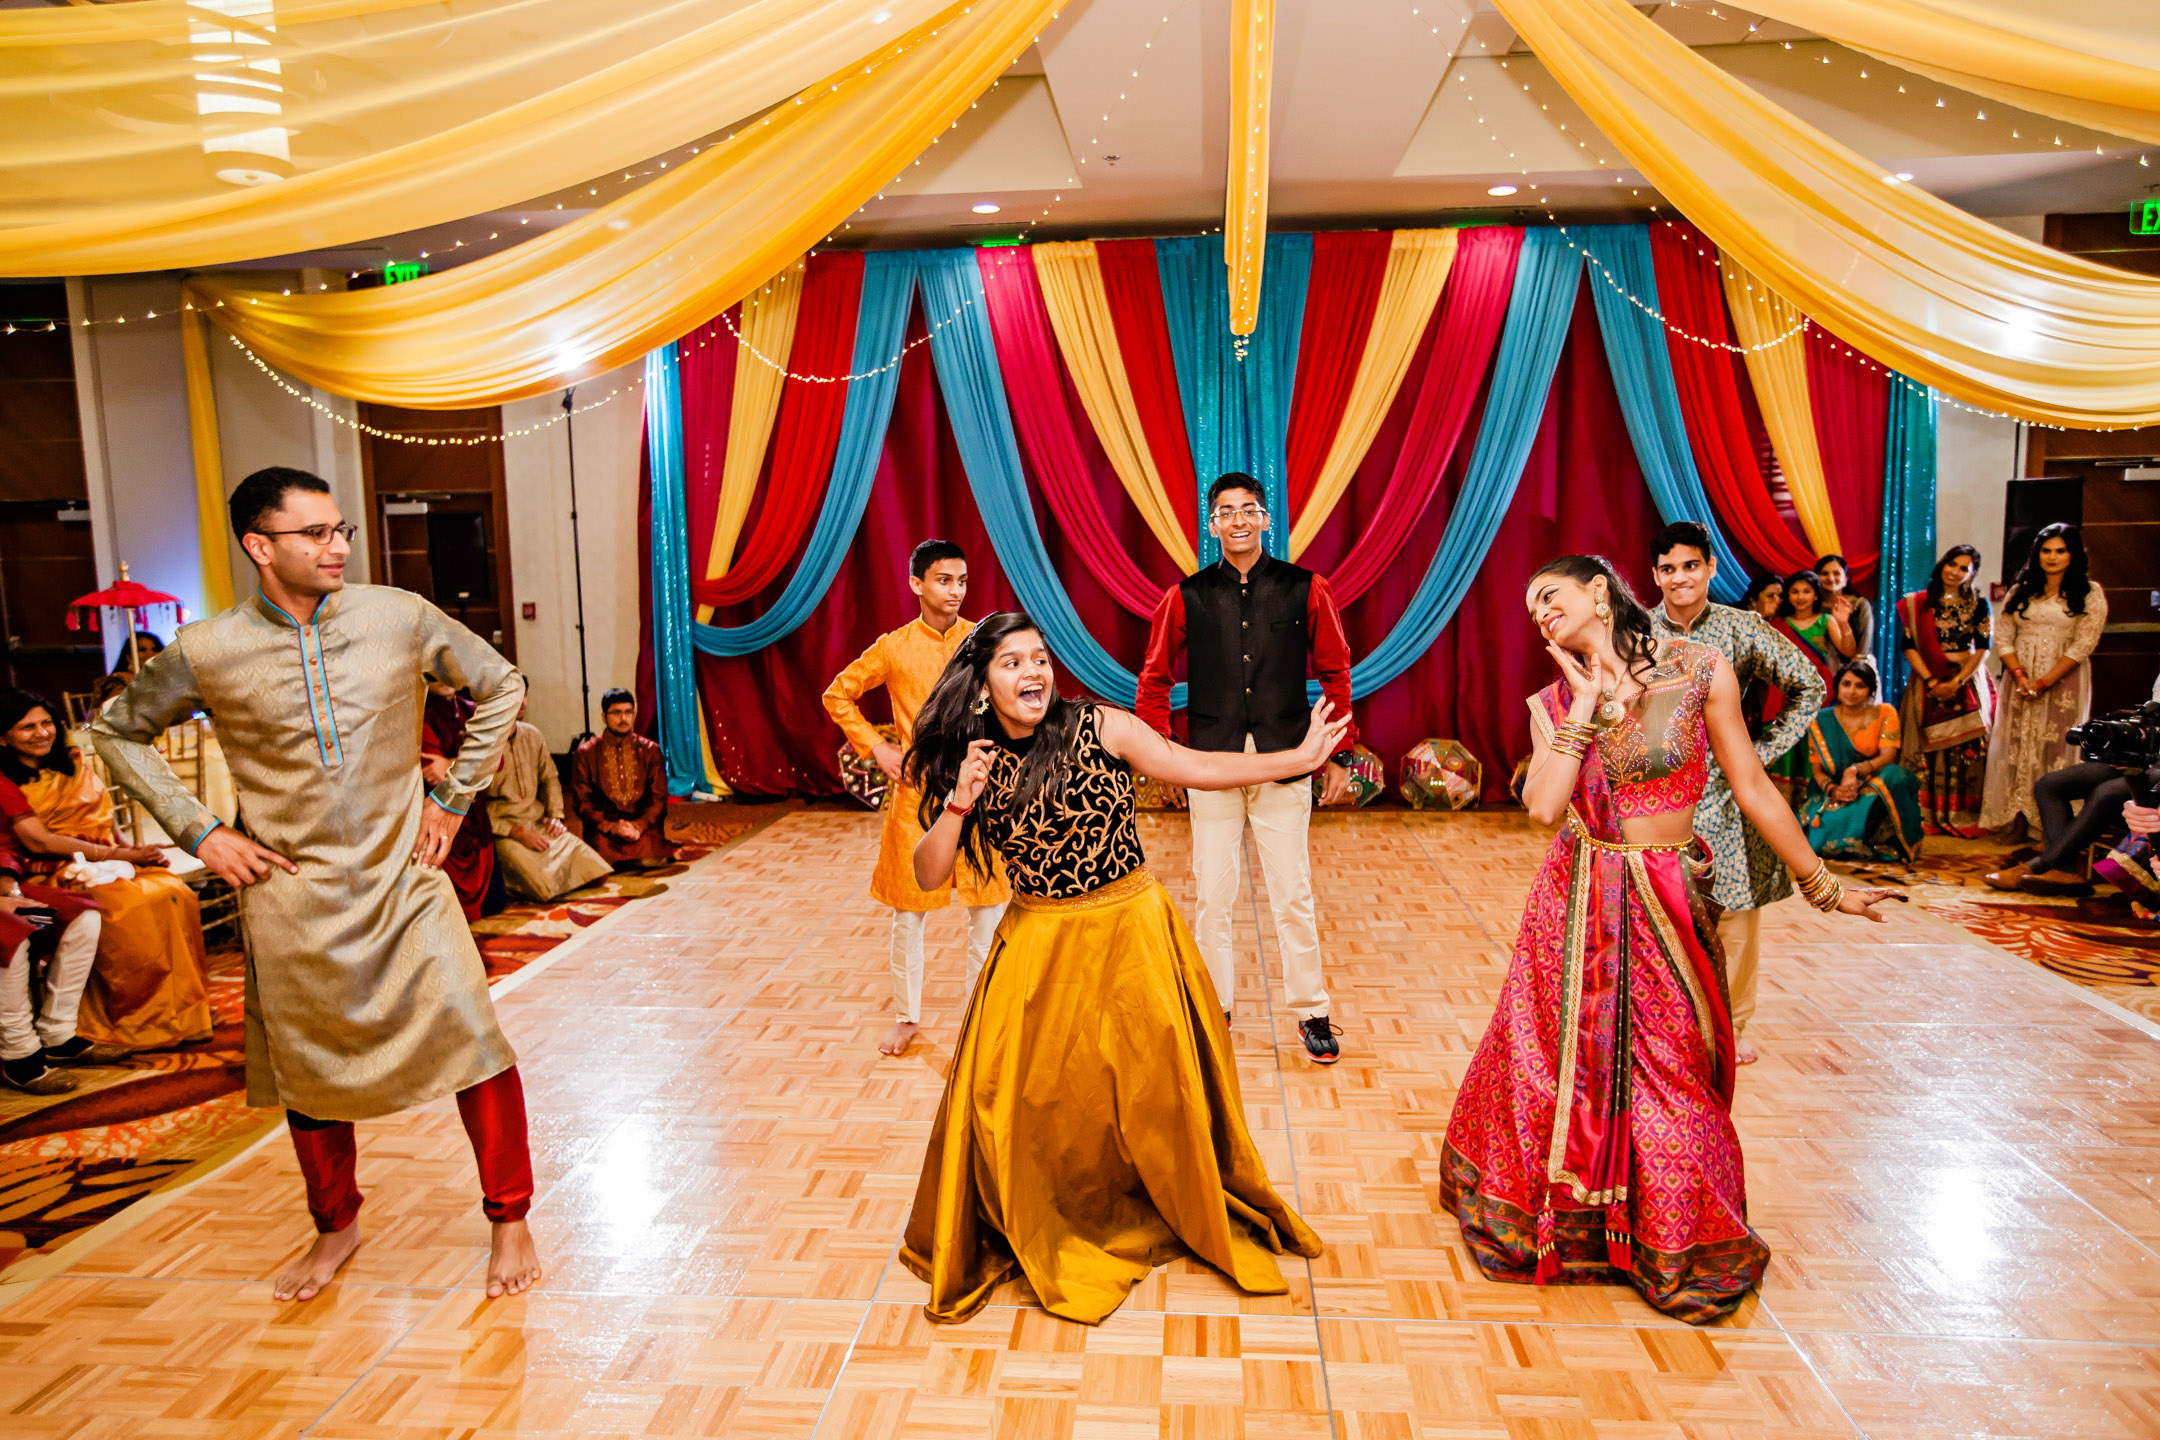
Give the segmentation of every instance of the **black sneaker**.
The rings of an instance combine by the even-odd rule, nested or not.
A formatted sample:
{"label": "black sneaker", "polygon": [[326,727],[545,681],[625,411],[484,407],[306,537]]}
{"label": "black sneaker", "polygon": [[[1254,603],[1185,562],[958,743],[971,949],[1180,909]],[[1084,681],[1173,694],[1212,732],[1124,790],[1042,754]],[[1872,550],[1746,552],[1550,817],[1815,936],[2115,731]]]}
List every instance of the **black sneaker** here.
{"label": "black sneaker", "polygon": [[1326,1015],[1317,1015],[1301,1021],[1298,1028],[1300,1035],[1308,1054],[1317,1064],[1333,1064],[1340,1058],[1340,1047],[1334,1036],[1342,1033],[1339,1027],[1333,1026]]}
{"label": "black sneaker", "polygon": [[1229,1008],[1225,1008],[1223,1012],[1225,1020],[1226,1026],[1233,1024],[1233,1011]]}

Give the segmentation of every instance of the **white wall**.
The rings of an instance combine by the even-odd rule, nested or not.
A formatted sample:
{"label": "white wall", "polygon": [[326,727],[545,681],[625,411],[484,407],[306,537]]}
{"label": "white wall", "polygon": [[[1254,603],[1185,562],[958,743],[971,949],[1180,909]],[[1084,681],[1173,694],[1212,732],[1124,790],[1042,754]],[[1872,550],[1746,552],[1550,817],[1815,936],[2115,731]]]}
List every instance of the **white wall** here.
{"label": "white wall", "polygon": [[[507,437],[504,446],[519,662],[532,687],[528,717],[560,752],[575,735],[596,727],[599,696],[610,686],[634,686],[639,645],[637,517],[643,394],[641,365],[631,365],[579,385],[575,401],[581,408],[615,391],[614,399],[531,435]],[[502,406],[504,432],[520,429],[561,414],[561,397],[558,393]],[[582,708],[577,625],[579,571],[581,567],[592,714],[589,722]],[[572,544],[570,458],[575,437],[577,541]],[[523,619],[524,605],[536,606],[536,619]]]}
{"label": "white wall", "polygon": [[2003,579],[2002,542],[2008,483],[2021,473],[2020,434],[2016,422],[1943,403],[1938,408],[1937,555],[1955,544],[1974,544],[1983,556],[1981,583],[1990,584]]}

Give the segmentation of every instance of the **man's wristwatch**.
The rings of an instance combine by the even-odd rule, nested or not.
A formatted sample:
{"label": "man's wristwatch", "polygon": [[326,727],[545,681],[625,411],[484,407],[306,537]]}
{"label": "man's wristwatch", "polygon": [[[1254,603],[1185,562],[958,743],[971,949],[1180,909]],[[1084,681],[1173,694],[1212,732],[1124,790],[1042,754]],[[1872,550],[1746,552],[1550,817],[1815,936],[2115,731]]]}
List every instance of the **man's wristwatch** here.
{"label": "man's wristwatch", "polygon": [[1355,747],[1349,747],[1341,750],[1328,757],[1326,763],[1347,767],[1355,757]]}

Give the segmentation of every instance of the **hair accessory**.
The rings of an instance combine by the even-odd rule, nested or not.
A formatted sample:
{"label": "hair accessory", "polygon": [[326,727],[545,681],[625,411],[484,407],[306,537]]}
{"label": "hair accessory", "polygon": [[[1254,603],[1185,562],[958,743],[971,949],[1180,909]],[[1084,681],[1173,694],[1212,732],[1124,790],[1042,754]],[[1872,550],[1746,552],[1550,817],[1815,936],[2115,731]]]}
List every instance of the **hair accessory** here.
{"label": "hair accessory", "polygon": [[980,693],[977,700],[970,707],[972,713],[979,715],[985,713],[990,705],[989,689],[985,686]]}

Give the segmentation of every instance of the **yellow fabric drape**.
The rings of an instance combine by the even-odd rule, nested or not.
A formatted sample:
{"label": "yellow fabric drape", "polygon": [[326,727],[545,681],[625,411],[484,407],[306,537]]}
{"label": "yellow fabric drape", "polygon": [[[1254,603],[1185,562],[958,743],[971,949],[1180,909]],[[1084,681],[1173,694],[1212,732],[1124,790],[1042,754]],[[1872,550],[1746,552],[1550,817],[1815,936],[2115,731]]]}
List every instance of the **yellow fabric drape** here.
{"label": "yellow fabric drape", "polygon": [[272,0],[141,0],[86,9],[0,11],[0,275],[88,274],[199,266],[321,247],[446,222],[612,175],[745,119],[837,71],[856,70],[902,35],[954,10],[948,0],[672,0],[641,6],[610,0],[469,0],[456,6],[389,0],[296,5]]}
{"label": "yellow fabric drape", "polygon": [[2054,118],[2152,143],[2160,143],[2160,7],[2143,0],[2129,0],[2097,14],[2094,4],[2066,5],[2057,0],[1767,0],[1750,8],[1944,83]]}
{"label": "yellow fabric drape", "polygon": [[1268,112],[1274,51],[1274,0],[1232,0],[1227,188],[1223,229],[1231,332],[1240,336],[1250,335],[1256,326],[1262,285],[1268,210],[1269,151],[1271,118]]}
{"label": "yellow fabric drape", "polygon": [[1457,251],[1458,229],[1394,231],[1371,328],[1338,427],[1307,503],[1292,529],[1289,557],[1296,560],[1312,542],[1346,490],[1396,396],[1443,289]]}
{"label": "yellow fabric drape", "polygon": [[1843,554],[1814,426],[1805,337],[1797,334],[1779,344],[1768,343],[1795,331],[1803,319],[1797,310],[1729,256],[1722,258],[1720,269],[1728,307],[1762,417],[1804,533],[1816,554]]}
{"label": "yellow fabric drape", "polygon": [[1638,170],[1722,248],[1833,334],[1886,365],[1959,398],[2032,421],[2082,427],[2132,426],[2160,422],[2160,281],[2118,271],[2023,240],[1884,173],[1880,166],[1837,144],[1666,34],[1624,0],[1495,0],[1500,10],[1572,97]]}
{"label": "yellow fabric drape", "polygon": [[185,386],[189,401],[189,428],[198,507],[199,550],[205,615],[217,614],[233,604],[226,495],[217,417],[214,405],[197,402],[213,394],[203,315],[184,308],[179,319]]}
{"label": "yellow fabric drape", "polygon": [[1199,568],[1194,544],[1185,534],[1153,458],[1124,366],[1093,241],[1043,243],[1032,247],[1037,274],[1051,325],[1083,406],[1115,472],[1147,526],[1183,574]]}
{"label": "yellow fabric drape", "polygon": [[[720,579],[728,572],[756,490],[784,387],[785,373],[800,307],[804,266],[799,260],[742,304],[728,434],[712,538],[704,574],[707,579]],[[710,622],[713,607],[700,605],[695,616],[700,624]]]}
{"label": "yellow fabric drape", "polygon": [[545,393],[627,363],[736,303],[818,242],[935,141],[1033,40],[1063,0],[975,0],[949,7],[934,25],[902,37],[885,57],[831,76],[718,145],[593,213],[510,250],[414,282],[362,291],[283,295],[204,279],[187,287],[215,321],[267,361],[306,383],[353,398],[417,408],[465,408]]}

